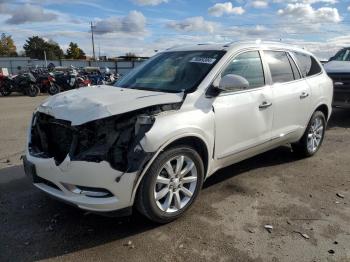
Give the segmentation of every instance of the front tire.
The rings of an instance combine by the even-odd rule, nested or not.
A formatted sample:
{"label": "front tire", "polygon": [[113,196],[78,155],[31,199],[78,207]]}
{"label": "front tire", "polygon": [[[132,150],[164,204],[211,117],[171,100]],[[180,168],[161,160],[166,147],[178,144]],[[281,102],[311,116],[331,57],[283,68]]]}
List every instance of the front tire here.
{"label": "front tire", "polygon": [[169,149],[161,153],[152,164],[142,181],[139,188],[136,205],[138,210],[144,215],[151,220],[158,223],[168,223],[178,218],[190,207],[197,197],[203,184],[204,174],[204,167],[202,159],[194,149],[188,146],[179,146]]}
{"label": "front tire", "polygon": [[316,111],[312,116],[310,121],[303,136],[299,142],[292,144],[292,149],[298,156],[303,157],[310,157],[314,155],[318,151],[321,146],[324,139],[325,132],[326,126],[326,119],[324,115],[321,111]]}
{"label": "front tire", "polygon": [[2,96],[8,96],[13,92],[9,89],[11,89],[11,87],[5,83],[6,84],[3,84],[0,88]]}

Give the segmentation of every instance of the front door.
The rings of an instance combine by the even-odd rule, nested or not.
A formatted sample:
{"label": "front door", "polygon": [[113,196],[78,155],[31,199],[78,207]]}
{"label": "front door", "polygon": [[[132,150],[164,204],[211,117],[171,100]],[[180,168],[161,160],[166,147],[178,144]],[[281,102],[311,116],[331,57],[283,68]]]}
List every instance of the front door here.
{"label": "front door", "polygon": [[213,104],[215,112],[216,133],[215,150],[215,159],[222,159],[233,156],[236,154],[255,147],[269,141],[271,137],[271,130],[273,118],[272,91],[271,87],[266,85],[263,67],[259,51],[247,51],[236,56],[222,72],[221,77],[230,74],[234,74],[244,77],[249,83],[249,88],[242,90],[236,90],[221,93],[215,100]]}

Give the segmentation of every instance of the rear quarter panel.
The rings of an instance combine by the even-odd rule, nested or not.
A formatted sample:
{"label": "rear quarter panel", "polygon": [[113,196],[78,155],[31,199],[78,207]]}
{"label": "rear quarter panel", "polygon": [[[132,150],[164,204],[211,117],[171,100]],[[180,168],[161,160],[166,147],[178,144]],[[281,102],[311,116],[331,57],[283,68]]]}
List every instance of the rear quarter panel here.
{"label": "rear quarter panel", "polygon": [[332,81],[324,71],[320,74],[306,79],[306,80],[309,85],[311,89],[311,93],[312,97],[311,102],[312,113],[321,105],[325,104],[328,108],[328,120],[331,114],[332,107],[333,93],[333,83]]}

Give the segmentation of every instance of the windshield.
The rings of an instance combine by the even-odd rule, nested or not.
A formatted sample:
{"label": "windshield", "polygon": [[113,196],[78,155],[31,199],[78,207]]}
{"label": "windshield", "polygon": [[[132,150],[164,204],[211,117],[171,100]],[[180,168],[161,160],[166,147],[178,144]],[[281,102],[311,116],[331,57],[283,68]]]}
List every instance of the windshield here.
{"label": "windshield", "polygon": [[350,49],[344,49],[340,51],[339,51],[335,56],[331,58],[331,61],[350,61]]}
{"label": "windshield", "polygon": [[193,91],[225,53],[225,51],[175,51],[161,53],[153,57],[132,71],[116,83],[115,86],[126,88],[138,89],[154,91],[171,92],[188,92]]}

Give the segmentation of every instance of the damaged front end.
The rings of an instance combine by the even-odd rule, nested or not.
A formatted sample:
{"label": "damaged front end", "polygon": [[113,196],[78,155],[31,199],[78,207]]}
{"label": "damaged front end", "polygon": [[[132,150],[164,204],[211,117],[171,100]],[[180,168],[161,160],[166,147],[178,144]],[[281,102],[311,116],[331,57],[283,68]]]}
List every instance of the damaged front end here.
{"label": "damaged front end", "polygon": [[38,112],[34,115],[31,130],[31,135],[29,145],[29,151],[32,156],[43,158],[53,158],[58,166],[69,156],[70,161],[81,161],[94,162],[98,163],[104,161],[108,162],[112,168],[124,173],[139,171],[154,154],[143,151],[140,141],[152,127],[155,121],[155,116],[160,113],[166,111],[179,109],[181,105],[179,102],[174,104],[158,105],[130,112],[93,121],[77,126],[72,126],[70,121],[60,120],[42,112]]}

